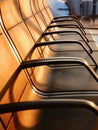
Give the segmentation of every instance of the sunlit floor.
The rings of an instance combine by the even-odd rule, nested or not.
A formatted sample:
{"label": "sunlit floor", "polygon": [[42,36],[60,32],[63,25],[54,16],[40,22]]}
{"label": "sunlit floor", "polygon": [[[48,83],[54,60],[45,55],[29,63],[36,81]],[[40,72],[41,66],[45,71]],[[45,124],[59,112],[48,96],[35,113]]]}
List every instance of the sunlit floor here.
{"label": "sunlit floor", "polygon": [[87,28],[93,28],[98,29],[98,19],[97,17],[93,23],[93,20],[88,18],[86,19],[82,19],[81,17],[81,21],[84,27]]}
{"label": "sunlit floor", "polygon": [[85,28],[89,29],[91,33],[92,34],[95,41],[98,46],[98,18],[96,19],[95,19],[94,23],[93,20],[89,19],[81,19],[81,22]]}

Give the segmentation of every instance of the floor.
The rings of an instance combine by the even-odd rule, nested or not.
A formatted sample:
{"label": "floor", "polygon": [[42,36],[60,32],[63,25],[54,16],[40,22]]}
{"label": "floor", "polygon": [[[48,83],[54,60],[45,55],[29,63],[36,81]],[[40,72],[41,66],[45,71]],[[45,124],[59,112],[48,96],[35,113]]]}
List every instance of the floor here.
{"label": "floor", "polygon": [[89,29],[93,36],[97,44],[98,44],[98,19],[95,19],[94,23],[93,20],[84,19],[86,20],[82,19],[81,22],[85,28]]}

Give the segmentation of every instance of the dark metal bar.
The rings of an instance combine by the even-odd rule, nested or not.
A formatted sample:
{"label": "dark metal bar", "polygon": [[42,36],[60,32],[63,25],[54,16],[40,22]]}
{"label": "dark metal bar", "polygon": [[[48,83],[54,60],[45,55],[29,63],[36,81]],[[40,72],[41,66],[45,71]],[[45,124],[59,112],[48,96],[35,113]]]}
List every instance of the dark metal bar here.
{"label": "dark metal bar", "polygon": [[71,27],[69,28],[74,27],[78,28],[83,35],[87,41],[88,43],[89,41],[84,32],[78,25],[74,24],[57,24],[55,25],[51,25],[47,26],[47,29],[55,27]]}
{"label": "dark metal bar", "polygon": [[98,76],[93,69],[89,66],[88,62],[81,58],[75,57],[58,57],[56,58],[52,58],[48,59],[50,58],[36,60],[32,60],[21,63],[20,68],[20,69],[24,69],[34,67],[40,66],[51,65],[64,64],[64,65],[69,64],[78,64],[84,66],[85,66],[85,67],[96,81],[97,83],[98,81]]}
{"label": "dark metal bar", "polygon": [[55,17],[52,19],[56,19],[67,18],[71,18],[76,19],[80,22],[78,18],[74,15],[70,15],[68,16],[61,16]]}
{"label": "dark metal bar", "polygon": [[69,21],[74,22],[72,21],[76,22],[76,23],[83,31],[86,36],[86,31],[85,33],[83,26],[82,28],[80,24],[77,24],[77,21],[72,19],[58,19],[60,20],[57,20],[53,21],[55,20],[51,21],[50,25],[53,23],[64,22],[68,22],[66,21],[71,22]]}
{"label": "dark metal bar", "polygon": [[93,52],[92,48],[90,47],[88,43],[80,33],[76,31],[54,31],[50,32],[44,32],[42,35],[42,37],[48,35],[54,34],[65,33],[75,33],[79,35],[88,47],[89,48],[91,53]]}
{"label": "dark metal bar", "polygon": [[0,114],[8,113],[10,112],[14,112],[26,110],[39,109],[54,108],[65,108],[69,107],[74,108],[85,108],[92,111],[93,112],[97,115],[98,115],[98,106],[94,103],[92,101],[81,99],[44,99],[40,101],[35,101],[21,102],[13,103],[5,104],[1,104],[0,107]]}
{"label": "dark metal bar", "polygon": [[77,20],[69,19],[58,19],[56,20],[51,21],[51,25],[53,23],[63,22],[67,23],[65,22],[71,22],[69,21],[74,22],[83,30],[83,31],[86,36],[86,33],[83,27],[79,24],[78,24]]}
{"label": "dark metal bar", "polygon": [[[79,26],[83,29],[85,28],[83,26],[77,17],[73,15],[68,15],[70,16],[64,16],[54,17],[52,21],[56,21],[60,19],[63,19],[61,20],[65,19],[65,22],[68,18],[71,18],[72,21],[74,21],[79,24]],[[70,20],[71,19],[69,19],[69,20]]]}
{"label": "dark metal bar", "polygon": [[[91,60],[93,61],[96,67],[96,69],[98,67],[97,63],[91,55],[85,46],[81,42],[78,42],[78,41],[47,41],[47,42],[37,43],[37,44],[36,43],[34,49],[36,49],[37,47],[46,46],[46,45],[53,45],[53,44],[65,44],[65,45],[70,43],[70,44],[78,44],[81,45],[83,49],[86,51],[87,54],[89,55],[90,58],[91,58]],[[67,43],[65,44],[65,43]]]}

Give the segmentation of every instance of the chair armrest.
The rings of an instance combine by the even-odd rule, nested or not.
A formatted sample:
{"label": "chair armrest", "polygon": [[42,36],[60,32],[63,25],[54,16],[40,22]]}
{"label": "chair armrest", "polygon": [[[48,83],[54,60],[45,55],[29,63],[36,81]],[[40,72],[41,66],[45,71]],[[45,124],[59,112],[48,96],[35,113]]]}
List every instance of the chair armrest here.
{"label": "chair armrest", "polygon": [[[65,21],[73,21],[77,23],[83,30],[84,28],[84,27],[76,16],[72,15],[68,16],[64,16],[54,17],[52,21],[51,22],[51,23],[55,22],[59,22],[58,21],[60,22],[61,21],[62,22],[63,21],[67,22]],[[86,35],[86,32],[85,33]],[[59,21],[59,20],[60,20],[60,21]]]}
{"label": "chair armrest", "polygon": [[[59,27],[63,28],[61,27],[65,28],[63,27],[70,27],[68,28],[73,27],[74,27],[78,28],[83,35],[87,41],[88,43],[89,41],[87,37],[86,38],[85,32],[81,27],[75,24],[67,24],[63,23],[65,24],[59,24],[51,25],[47,26],[47,29],[52,28]],[[47,31],[47,30],[46,29],[46,31]]]}
{"label": "chair armrest", "polygon": [[90,47],[88,43],[85,39],[79,32],[75,31],[66,31],[62,30],[64,31],[58,31],[46,32],[43,33],[41,38],[39,39],[40,41],[42,37],[49,35],[62,33],[75,33],[79,35],[88,47],[92,53],[93,51],[91,47]]}
{"label": "chair armrest", "polygon": [[79,44],[85,51],[94,63],[97,68],[98,66],[96,62],[92,56],[89,52],[84,44],[78,41],[48,41],[46,42],[40,42],[35,44],[33,52],[37,47],[39,47],[49,45],[58,44],[62,45],[60,44],[66,44],[64,45],[69,44]]}
{"label": "chair armrest", "polygon": [[10,112],[14,112],[26,110],[38,109],[53,108],[65,108],[69,107],[74,108],[85,108],[90,110],[96,114],[97,116],[98,114],[98,106],[93,102],[88,100],[82,99],[44,99],[40,101],[35,101],[19,102],[15,103],[3,104],[0,105],[0,114],[8,113]]}
{"label": "chair armrest", "polygon": [[35,60],[25,61],[21,63],[20,68],[21,69],[31,68],[32,67],[43,66],[48,65],[46,66],[51,65],[57,65],[60,64],[58,65],[62,64],[65,65],[63,64],[67,65],[65,64],[78,64],[84,66],[89,72],[96,81],[98,84],[98,76],[95,72],[90,66],[88,63],[88,62],[81,58],[75,57],[59,57],[55,58],[51,58],[41,59]]}

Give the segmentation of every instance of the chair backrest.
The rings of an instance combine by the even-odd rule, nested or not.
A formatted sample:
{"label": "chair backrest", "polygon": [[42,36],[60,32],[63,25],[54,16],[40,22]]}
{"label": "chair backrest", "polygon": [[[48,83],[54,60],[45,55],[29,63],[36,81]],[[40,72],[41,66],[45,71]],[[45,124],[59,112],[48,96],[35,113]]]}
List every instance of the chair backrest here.
{"label": "chair backrest", "polygon": [[[34,42],[36,42],[40,36],[42,32],[39,24],[36,19],[36,15],[35,15],[37,12],[36,1],[35,4],[34,1],[29,1],[25,0],[24,1],[20,0],[18,0],[19,9],[21,10],[19,10],[22,18],[24,22],[30,33],[32,38],[33,38]],[[31,5],[35,5],[34,8],[36,8],[32,11]],[[27,7],[24,6],[27,5]],[[32,2],[33,2],[34,3],[30,3]],[[33,12],[34,10],[34,14]]]}
{"label": "chair backrest", "polygon": [[[20,10],[18,3],[20,1],[14,0],[2,0],[4,1],[0,1],[0,10],[1,12],[0,17],[1,15],[0,24],[0,53],[1,57],[0,64],[0,77],[3,77],[1,78],[0,79],[0,97],[1,103],[7,103],[23,101],[24,99],[28,100],[29,97],[25,97],[23,96],[25,92],[29,90],[32,91],[33,83],[32,86],[30,80],[29,82],[30,76],[29,78],[28,71],[30,75],[32,73],[32,69],[24,70],[20,71],[19,67],[23,60],[34,59],[38,58],[40,57],[39,50],[35,49],[37,50],[33,53],[33,56],[31,51],[37,40],[41,34],[39,33],[40,31],[40,29],[36,22],[35,18],[31,11],[31,9],[27,0],[24,0],[25,1],[25,5],[24,3],[23,0],[21,0],[21,6],[23,7],[25,6],[25,8],[22,8],[22,12],[24,13],[24,17],[23,14],[22,17],[19,10]],[[11,114],[6,114],[2,115],[0,121],[2,120],[3,123],[2,123],[5,128],[8,127],[9,124],[13,114],[9,113]],[[26,25],[27,24],[29,25],[30,29],[32,26],[32,30],[33,38],[27,27]],[[24,24],[23,17],[25,21],[26,23],[25,25],[25,22]],[[25,93],[28,94],[30,93]]]}
{"label": "chair backrest", "polygon": [[[49,15],[47,11],[48,6],[46,2],[44,4],[44,0],[38,0],[38,4],[39,10],[43,18],[46,23],[46,25],[50,25],[48,24],[50,23],[52,19],[51,18],[53,17],[49,17]],[[52,16],[52,13],[51,14]]]}
{"label": "chair backrest", "polygon": [[[41,29],[43,32],[46,28],[46,22],[43,17],[42,14],[39,9],[39,1],[37,0],[32,0],[34,1],[31,0],[31,6],[32,12],[34,15],[37,21],[38,22]],[[36,10],[35,12],[33,8],[35,8],[33,6],[35,5],[36,9]],[[40,6],[41,6],[41,5],[40,4]]]}
{"label": "chair backrest", "polygon": [[50,21],[54,18],[52,13],[46,0],[43,0],[43,5],[47,15],[48,15],[48,16],[50,20]]}
{"label": "chair backrest", "polygon": [[[21,99],[24,92],[25,92],[27,88],[31,88],[31,86],[29,82],[25,73],[27,72],[23,71],[20,71],[19,66],[20,66],[20,62],[17,56],[16,55],[14,48],[12,48],[12,46],[10,42],[8,42],[8,40],[2,32],[1,34],[1,29],[0,30],[0,53],[1,57],[0,64],[0,78],[1,76],[0,81],[0,103],[2,104],[6,103],[19,102]],[[6,128],[8,126],[13,114],[9,113],[11,114],[8,114],[0,115],[0,122],[2,119],[3,125]],[[1,122],[0,124],[2,124]],[[1,27],[1,24],[0,26]]]}
{"label": "chair backrest", "polygon": [[[25,6],[25,9],[21,8],[23,9],[21,10],[25,12],[21,12],[25,15],[24,16],[22,15],[24,18],[25,16],[25,21],[28,25],[30,30],[31,28],[32,32],[31,30],[33,37],[31,35],[26,25],[21,17],[21,16],[19,9],[18,3],[17,1],[9,0],[10,1],[6,1],[2,2],[3,7],[2,5],[1,9],[2,17],[6,30],[9,34],[11,39],[12,39],[14,45],[17,49],[22,59],[26,59],[25,58],[30,50],[32,49],[34,45],[36,40],[38,39],[41,34],[38,32],[40,31],[37,25],[34,17],[31,12],[29,11],[28,10],[29,7],[27,6],[28,7],[27,10]],[[23,8],[24,6],[24,2],[21,1],[21,4]],[[25,4],[28,5],[28,3],[26,0]],[[5,16],[4,14],[6,14],[6,18]],[[37,54],[35,54],[36,56],[37,58]],[[13,22],[10,22],[11,20]],[[31,16],[32,14],[32,17],[29,16]],[[14,15],[13,13],[14,11]],[[9,22],[7,22],[8,20]]]}

